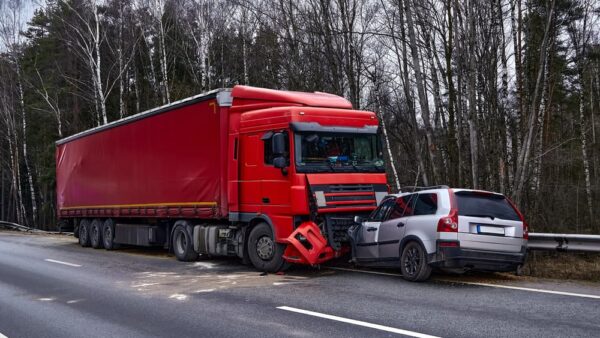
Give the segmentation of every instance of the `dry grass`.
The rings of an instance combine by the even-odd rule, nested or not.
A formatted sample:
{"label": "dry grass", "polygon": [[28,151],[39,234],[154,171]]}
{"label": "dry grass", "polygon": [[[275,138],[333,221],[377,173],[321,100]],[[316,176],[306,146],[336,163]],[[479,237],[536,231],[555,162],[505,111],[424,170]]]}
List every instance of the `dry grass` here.
{"label": "dry grass", "polygon": [[533,277],[560,279],[596,281],[600,281],[600,254],[584,253],[556,252],[530,252],[527,262],[523,270],[524,274]]}

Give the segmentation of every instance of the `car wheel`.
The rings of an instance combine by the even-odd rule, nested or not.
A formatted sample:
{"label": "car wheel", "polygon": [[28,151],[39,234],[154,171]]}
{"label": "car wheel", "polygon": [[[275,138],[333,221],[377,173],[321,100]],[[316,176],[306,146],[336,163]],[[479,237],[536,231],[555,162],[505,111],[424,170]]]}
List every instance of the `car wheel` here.
{"label": "car wheel", "polygon": [[92,222],[89,228],[89,232],[90,242],[91,246],[95,249],[98,249],[103,247],[102,235],[102,227],[103,223],[101,219],[96,218]]}
{"label": "car wheel", "polygon": [[79,240],[79,244],[83,247],[89,247],[90,245],[89,229],[90,225],[90,221],[87,219],[82,219],[80,223],[78,229],[79,236],[78,238]]}
{"label": "car wheel", "polygon": [[103,224],[102,227],[102,237],[104,248],[107,250],[111,250],[115,249],[114,236],[115,232],[114,231],[115,227],[114,226],[114,221],[111,219],[106,219]]}
{"label": "car wheel", "polygon": [[277,272],[287,269],[289,266],[283,258],[283,253],[285,249],[285,245],[275,242],[273,232],[270,226],[266,223],[259,223],[251,230],[248,241],[248,253],[250,260],[256,269],[266,272]]}
{"label": "car wheel", "polygon": [[197,260],[198,254],[194,250],[191,232],[191,226],[188,226],[185,222],[175,227],[173,232],[172,243],[173,252],[178,260],[187,262]]}
{"label": "car wheel", "polygon": [[428,264],[425,250],[418,242],[412,241],[404,246],[401,257],[401,269],[403,278],[409,281],[419,282],[428,279],[431,274],[432,270]]}

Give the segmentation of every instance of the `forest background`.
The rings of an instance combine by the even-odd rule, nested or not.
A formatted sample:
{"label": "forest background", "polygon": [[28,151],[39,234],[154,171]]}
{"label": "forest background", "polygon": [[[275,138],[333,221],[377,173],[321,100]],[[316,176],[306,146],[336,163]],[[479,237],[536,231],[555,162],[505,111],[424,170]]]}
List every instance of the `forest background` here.
{"label": "forest background", "polygon": [[0,219],[49,230],[56,224],[54,143],[57,139],[208,90],[242,84],[276,89],[331,92],[348,98],[357,109],[377,111],[384,131],[389,182],[394,191],[403,186],[445,185],[498,191],[510,195],[522,209],[533,231],[600,233],[600,138],[596,126],[600,121],[600,3],[596,0],[169,0],[49,0],[41,3],[22,0],[0,0]]}

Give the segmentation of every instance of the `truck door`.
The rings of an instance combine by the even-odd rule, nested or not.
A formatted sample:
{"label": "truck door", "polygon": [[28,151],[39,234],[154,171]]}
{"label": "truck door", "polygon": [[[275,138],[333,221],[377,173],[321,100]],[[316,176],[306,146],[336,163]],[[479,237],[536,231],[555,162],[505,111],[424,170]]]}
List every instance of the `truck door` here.
{"label": "truck door", "polygon": [[[269,215],[289,215],[290,209],[291,182],[289,176],[286,174],[288,169],[277,168],[274,164],[275,157],[283,157],[289,168],[290,154],[289,137],[287,131],[268,131],[262,133],[261,138],[262,144],[259,145],[259,151],[260,155],[259,164],[261,175],[261,212]],[[284,142],[284,149],[282,154],[274,153],[273,140],[276,134],[281,134],[278,136],[283,136]]]}
{"label": "truck door", "polygon": [[379,257],[377,241],[378,241],[378,232],[381,224],[395,203],[395,197],[387,197],[378,208],[374,210],[367,220],[363,222],[358,232],[355,248],[356,251],[354,256],[357,260],[370,261],[377,260]]}

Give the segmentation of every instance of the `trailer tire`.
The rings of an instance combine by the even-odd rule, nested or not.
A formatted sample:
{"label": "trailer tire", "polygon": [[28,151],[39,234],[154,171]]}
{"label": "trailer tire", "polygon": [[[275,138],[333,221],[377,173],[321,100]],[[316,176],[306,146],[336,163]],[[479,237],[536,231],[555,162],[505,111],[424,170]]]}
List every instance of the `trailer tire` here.
{"label": "trailer tire", "polygon": [[172,245],[173,251],[177,259],[185,262],[194,261],[198,259],[198,253],[195,252],[192,237],[191,230],[191,226],[186,222],[182,222],[182,224],[176,226],[173,231],[172,241]]}
{"label": "trailer tire", "polygon": [[271,228],[268,224],[263,222],[256,225],[251,231],[248,238],[248,253],[250,260],[256,269],[265,272],[276,272],[284,270],[289,267],[288,263],[283,259],[283,255],[286,245],[275,242],[273,232]]}
{"label": "trailer tire", "polygon": [[102,233],[103,223],[101,219],[97,218],[92,221],[90,226],[89,227],[89,233],[90,243],[92,247],[92,248],[97,249],[103,248],[103,244]]}
{"label": "trailer tire", "polygon": [[79,244],[83,247],[89,247],[90,245],[90,238],[89,233],[90,223],[89,219],[82,219],[80,223],[78,228],[79,240]]}
{"label": "trailer tire", "polygon": [[116,244],[114,243],[115,227],[114,222],[113,220],[109,218],[110,219],[106,219],[102,225],[102,237],[103,245],[106,250],[111,250],[116,249]]}

